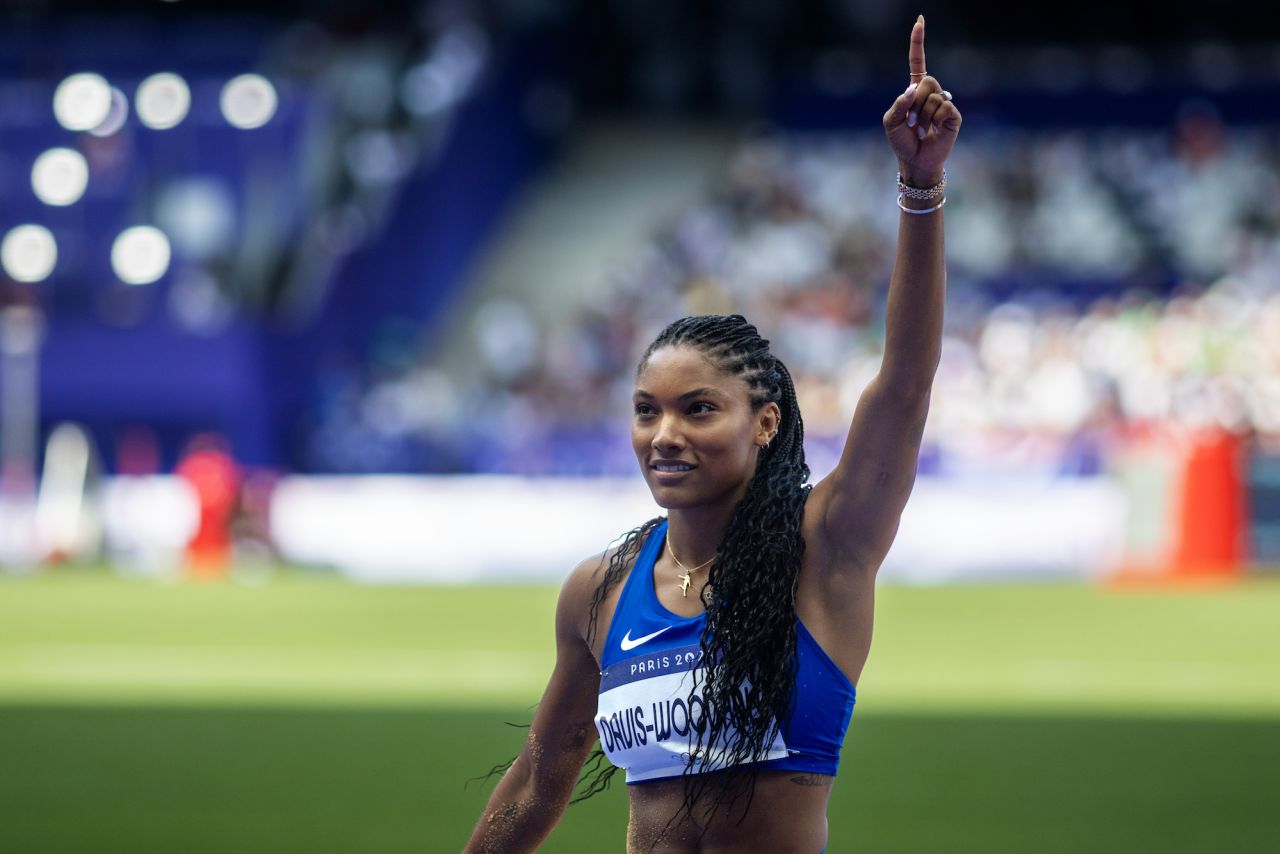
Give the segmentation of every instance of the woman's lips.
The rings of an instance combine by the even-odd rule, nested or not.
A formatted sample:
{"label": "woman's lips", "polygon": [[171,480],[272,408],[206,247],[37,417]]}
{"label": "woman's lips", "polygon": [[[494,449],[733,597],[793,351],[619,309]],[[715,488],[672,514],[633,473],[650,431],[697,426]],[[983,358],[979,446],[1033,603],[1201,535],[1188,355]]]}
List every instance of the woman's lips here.
{"label": "woman's lips", "polygon": [[695,469],[695,465],[682,461],[673,460],[669,461],[655,461],[651,463],[650,467],[658,481],[665,483],[678,481]]}

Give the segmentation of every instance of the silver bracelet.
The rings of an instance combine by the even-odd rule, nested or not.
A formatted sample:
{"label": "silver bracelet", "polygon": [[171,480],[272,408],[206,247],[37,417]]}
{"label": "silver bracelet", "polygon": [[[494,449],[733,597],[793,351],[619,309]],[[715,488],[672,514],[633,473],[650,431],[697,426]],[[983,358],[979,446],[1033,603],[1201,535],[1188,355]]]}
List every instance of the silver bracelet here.
{"label": "silver bracelet", "polygon": [[897,173],[897,187],[899,194],[908,198],[918,200],[929,200],[941,196],[947,184],[947,174],[944,168],[940,181],[931,187],[925,188],[918,188],[905,184],[900,172]]}
{"label": "silver bracelet", "polygon": [[899,196],[897,202],[899,207],[903,212],[914,215],[928,214],[939,210],[946,204],[946,196],[942,197],[941,201],[935,206],[927,209],[913,209],[906,207],[903,203],[903,197]]}

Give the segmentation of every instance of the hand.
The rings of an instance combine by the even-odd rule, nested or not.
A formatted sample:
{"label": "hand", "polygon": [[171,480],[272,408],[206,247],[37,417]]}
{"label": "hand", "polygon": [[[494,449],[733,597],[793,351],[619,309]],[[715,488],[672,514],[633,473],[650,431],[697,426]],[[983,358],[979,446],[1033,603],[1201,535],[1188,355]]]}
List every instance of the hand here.
{"label": "hand", "polygon": [[941,179],[943,166],[953,147],[962,123],[962,116],[936,79],[927,75],[924,48],[925,26],[924,18],[921,14],[912,28],[909,52],[910,84],[884,115],[883,122],[887,138],[898,159],[904,181],[912,186],[929,187]]}

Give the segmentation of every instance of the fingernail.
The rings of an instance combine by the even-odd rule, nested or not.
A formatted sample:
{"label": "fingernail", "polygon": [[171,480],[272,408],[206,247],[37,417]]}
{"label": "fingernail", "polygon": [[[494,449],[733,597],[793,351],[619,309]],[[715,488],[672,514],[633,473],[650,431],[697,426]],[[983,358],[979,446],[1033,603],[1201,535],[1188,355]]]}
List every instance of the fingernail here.
{"label": "fingernail", "polygon": [[926,129],[924,125],[920,125],[917,129],[918,138],[923,140],[926,134]]}
{"label": "fingernail", "polygon": [[917,117],[917,113],[914,111],[910,111],[908,114],[907,121],[908,127],[914,127],[916,123]]}
{"label": "fingernail", "polygon": [[915,93],[918,84],[913,82],[908,87],[905,93],[906,98],[911,98]]}

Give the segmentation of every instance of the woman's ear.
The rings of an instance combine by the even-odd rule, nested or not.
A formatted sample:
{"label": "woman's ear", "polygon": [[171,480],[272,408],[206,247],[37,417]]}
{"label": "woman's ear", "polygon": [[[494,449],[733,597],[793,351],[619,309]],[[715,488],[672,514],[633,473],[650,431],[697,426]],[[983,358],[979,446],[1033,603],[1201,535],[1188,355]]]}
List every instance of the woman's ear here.
{"label": "woman's ear", "polygon": [[761,448],[765,447],[771,442],[778,431],[781,421],[780,407],[774,402],[770,402],[763,406],[758,414],[756,444]]}

